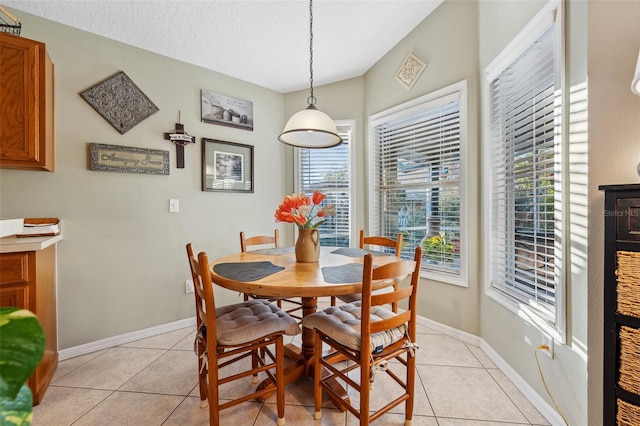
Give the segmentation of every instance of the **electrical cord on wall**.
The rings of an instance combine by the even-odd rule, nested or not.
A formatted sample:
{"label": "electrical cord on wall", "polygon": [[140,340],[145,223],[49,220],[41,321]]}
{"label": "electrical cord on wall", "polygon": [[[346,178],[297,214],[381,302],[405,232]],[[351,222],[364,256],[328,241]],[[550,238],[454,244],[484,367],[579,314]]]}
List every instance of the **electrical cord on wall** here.
{"label": "electrical cord on wall", "polygon": [[539,345],[534,352],[534,355],[541,379],[546,391],[557,411],[560,415],[564,421],[565,425],[570,426],[566,419],[556,402],[551,393],[546,383],[537,355],[539,350],[549,350],[549,347],[546,345]]}

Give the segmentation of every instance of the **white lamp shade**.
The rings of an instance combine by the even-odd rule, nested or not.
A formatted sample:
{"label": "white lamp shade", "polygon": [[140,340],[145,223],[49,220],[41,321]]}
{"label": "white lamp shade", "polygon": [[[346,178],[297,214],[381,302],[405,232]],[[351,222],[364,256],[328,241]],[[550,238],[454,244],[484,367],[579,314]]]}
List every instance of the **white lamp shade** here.
{"label": "white lamp shade", "polygon": [[304,110],[297,112],[288,121],[282,133],[278,138],[280,142],[297,147],[306,148],[329,148],[341,144],[342,140],[337,133],[337,129],[333,121],[329,116],[311,105]]}
{"label": "white lamp shade", "polygon": [[640,96],[640,53],[639,51],[638,59],[634,75],[631,86],[631,89],[635,94]]}

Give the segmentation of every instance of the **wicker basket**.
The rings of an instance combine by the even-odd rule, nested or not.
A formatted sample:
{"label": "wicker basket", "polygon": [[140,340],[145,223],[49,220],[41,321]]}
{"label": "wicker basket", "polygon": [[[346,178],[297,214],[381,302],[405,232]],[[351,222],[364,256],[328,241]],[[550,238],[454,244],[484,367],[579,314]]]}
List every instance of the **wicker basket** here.
{"label": "wicker basket", "polygon": [[617,425],[622,426],[636,426],[640,424],[640,407],[637,406],[619,399],[617,399]]}
{"label": "wicker basket", "polygon": [[621,388],[635,394],[640,395],[640,329],[625,326],[621,326],[619,332],[619,342],[620,346],[619,361],[619,376],[618,383]]}
{"label": "wicker basket", "polygon": [[617,261],[618,267],[616,271],[617,281],[617,313],[629,316],[640,318],[640,252],[617,251]]}

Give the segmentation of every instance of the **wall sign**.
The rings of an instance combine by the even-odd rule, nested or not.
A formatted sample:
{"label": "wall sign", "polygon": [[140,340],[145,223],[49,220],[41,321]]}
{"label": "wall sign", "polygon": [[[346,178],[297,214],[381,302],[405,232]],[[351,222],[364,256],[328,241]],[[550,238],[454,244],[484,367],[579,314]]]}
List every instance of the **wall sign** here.
{"label": "wall sign", "polygon": [[126,173],[138,173],[162,175],[169,175],[169,151],[112,145],[94,143],[90,143],[90,170]]}

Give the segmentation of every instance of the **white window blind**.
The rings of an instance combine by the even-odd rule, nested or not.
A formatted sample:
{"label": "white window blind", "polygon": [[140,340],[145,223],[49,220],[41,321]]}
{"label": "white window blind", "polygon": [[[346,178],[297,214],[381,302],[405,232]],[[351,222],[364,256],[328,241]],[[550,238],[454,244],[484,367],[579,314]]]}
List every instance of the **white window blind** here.
{"label": "white window blind", "polygon": [[555,27],[551,26],[493,80],[489,82],[491,126],[491,288],[509,298],[530,307],[549,323],[555,323],[556,286],[559,275],[557,260],[561,234],[556,224],[562,209],[561,199],[558,184],[560,176],[559,140],[556,136],[559,95],[555,42]]}
{"label": "white window blind", "polygon": [[461,274],[463,240],[461,221],[462,175],[461,124],[461,91],[449,90],[445,94],[372,121],[373,152],[373,190],[371,223],[376,234],[392,237],[402,234],[404,243],[402,258],[412,258],[414,248],[422,244],[424,251],[422,270],[440,275],[459,278]]}
{"label": "white window blind", "polygon": [[330,246],[341,246],[348,247],[350,243],[351,215],[352,209],[351,202],[352,198],[351,167],[352,125],[337,123],[338,133],[343,140],[342,144],[331,148],[321,149],[298,149],[298,192],[304,192],[310,196],[315,189],[327,194],[326,204],[336,204],[336,215],[327,217],[326,222],[319,227],[321,245]]}

